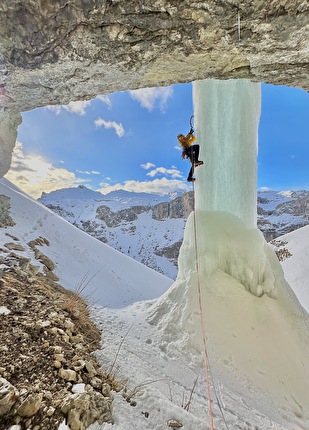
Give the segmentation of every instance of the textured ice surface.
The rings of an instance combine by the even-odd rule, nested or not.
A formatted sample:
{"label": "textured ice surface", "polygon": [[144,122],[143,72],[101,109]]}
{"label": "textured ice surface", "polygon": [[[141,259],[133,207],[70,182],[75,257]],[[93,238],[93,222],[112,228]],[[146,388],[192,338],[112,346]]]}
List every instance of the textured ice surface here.
{"label": "textured ice surface", "polygon": [[257,143],[258,137],[257,133],[260,115],[260,84],[252,83],[247,80],[233,80],[227,81],[205,80],[194,82],[193,89],[195,120],[197,131],[197,140],[201,148],[201,158],[205,163],[204,168],[196,169],[197,178],[196,187],[196,208],[207,211],[225,211],[240,218],[248,228],[256,227],[257,213],[256,209],[257,195]]}

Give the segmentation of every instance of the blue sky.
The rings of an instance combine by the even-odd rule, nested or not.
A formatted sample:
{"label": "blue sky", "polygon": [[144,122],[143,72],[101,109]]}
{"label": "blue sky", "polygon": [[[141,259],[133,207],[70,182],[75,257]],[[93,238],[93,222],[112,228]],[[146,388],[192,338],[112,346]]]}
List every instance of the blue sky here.
{"label": "blue sky", "polygon": [[[182,160],[176,137],[178,133],[187,133],[189,129],[189,119],[193,112],[191,83],[164,88],[145,89],[129,92],[115,93],[88,101],[71,103],[67,106],[57,106],[38,109],[23,114],[23,123],[19,128],[18,141],[13,158],[12,167],[7,177],[25,191],[35,197],[39,197],[42,191],[48,192],[59,188],[75,186],[82,184],[104,193],[122,188],[132,191],[143,191],[161,193],[186,190],[191,188],[186,181],[190,163]],[[304,90],[262,84],[262,111],[259,132],[258,187],[277,190],[296,189],[309,189],[309,95]]]}

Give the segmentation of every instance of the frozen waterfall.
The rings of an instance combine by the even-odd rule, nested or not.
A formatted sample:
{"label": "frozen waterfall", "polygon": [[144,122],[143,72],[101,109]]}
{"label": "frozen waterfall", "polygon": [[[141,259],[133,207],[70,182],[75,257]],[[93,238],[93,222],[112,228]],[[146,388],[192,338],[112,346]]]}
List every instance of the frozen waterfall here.
{"label": "frozen waterfall", "polygon": [[193,87],[194,110],[198,141],[201,147],[201,158],[207,164],[205,169],[197,169],[198,179],[196,186],[196,209],[206,211],[218,211],[230,213],[241,219],[247,228],[256,227],[257,177],[257,133],[260,115],[260,84],[252,83],[247,80],[237,80],[227,81],[206,80],[194,82]]}
{"label": "frozen waterfall", "polygon": [[200,230],[197,236],[204,236],[206,240],[199,243],[200,250],[205,257],[200,263],[208,275],[219,269],[234,277],[252,293],[258,296],[265,294],[276,296],[277,284],[269,259],[273,257],[262,235],[256,228],[257,214],[257,141],[261,102],[260,85],[246,80],[218,81],[214,80],[195,81],[193,88],[195,119],[198,141],[201,148],[201,158],[205,163],[205,168],[197,169],[196,202],[197,225],[199,229],[203,226],[203,234]]}
{"label": "frozen waterfall", "polygon": [[[203,309],[209,356],[215,383],[221,383],[225,389],[250,399],[252,406],[288,428],[309,429],[309,319],[284,277],[279,261],[256,227],[256,207],[257,135],[260,107],[260,85],[246,80],[217,81],[207,80],[194,83],[195,125],[204,165],[196,169],[196,211],[188,219],[179,258],[179,272],[176,282],[149,310],[149,322],[163,329],[162,347],[172,356],[185,354],[188,365],[198,367],[201,361],[202,349],[201,322],[198,301],[197,277],[201,284]],[[194,221],[196,219],[199,274],[196,272]]]}

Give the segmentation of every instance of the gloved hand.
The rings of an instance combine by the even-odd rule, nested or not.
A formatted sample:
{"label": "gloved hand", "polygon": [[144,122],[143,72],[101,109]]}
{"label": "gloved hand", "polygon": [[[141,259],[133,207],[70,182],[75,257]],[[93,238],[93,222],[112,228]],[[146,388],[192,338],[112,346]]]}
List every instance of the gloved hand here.
{"label": "gloved hand", "polygon": [[187,156],[186,155],[186,151],[184,150],[183,149],[182,153],[181,157],[182,155],[182,159],[186,158]]}

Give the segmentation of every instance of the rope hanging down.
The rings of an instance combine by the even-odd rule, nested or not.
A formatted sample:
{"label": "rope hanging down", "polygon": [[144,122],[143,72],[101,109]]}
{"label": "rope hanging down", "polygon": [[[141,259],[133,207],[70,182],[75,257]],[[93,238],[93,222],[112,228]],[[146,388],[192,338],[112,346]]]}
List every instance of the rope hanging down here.
{"label": "rope hanging down", "polygon": [[[214,423],[211,398],[210,379],[211,379],[213,385],[213,389],[215,394],[216,401],[220,410],[226,429],[229,430],[221,404],[214,382],[213,377],[211,371],[210,364],[207,352],[207,344],[205,328],[205,321],[203,312],[202,299],[200,278],[199,269],[198,257],[197,238],[197,227],[195,205],[195,192],[194,181],[192,184],[193,188],[194,202],[193,218],[194,224],[194,231],[195,253],[195,262],[197,277],[198,298],[200,314],[202,330],[203,344],[203,350],[205,369],[205,373],[207,385],[208,400],[209,406],[209,412],[210,418],[211,430],[214,430]],[[191,116],[190,123],[191,125],[191,120],[193,117]]]}
{"label": "rope hanging down", "polygon": [[[197,277],[198,297],[199,307],[201,320],[203,343],[203,351],[205,367],[205,373],[207,385],[208,398],[211,430],[214,430],[214,424],[212,407],[210,386],[209,373],[209,363],[207,351],[205,327],[204,320],[202,304],[201,295],[201,289],[199,271],[198,257],[197,240],[196,216],[195,207],[193,213],[194,227],[194,231],[195,253],[195,261]],[[194,182],[192,183],[193,187],[194,201],[195,206],[195,195]],[[190,122],[191,125],[191,119]]]}

